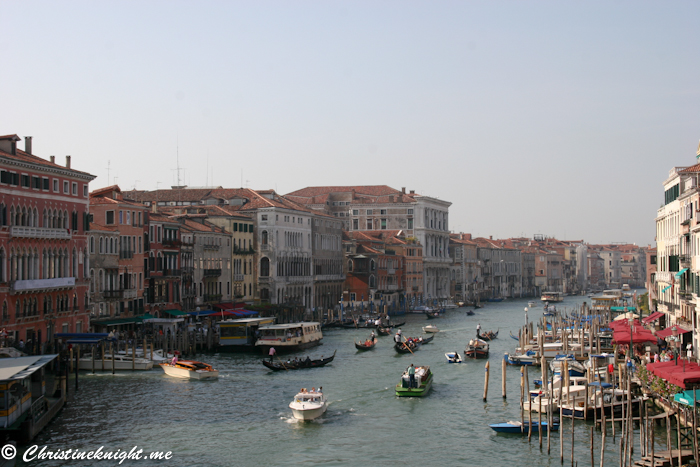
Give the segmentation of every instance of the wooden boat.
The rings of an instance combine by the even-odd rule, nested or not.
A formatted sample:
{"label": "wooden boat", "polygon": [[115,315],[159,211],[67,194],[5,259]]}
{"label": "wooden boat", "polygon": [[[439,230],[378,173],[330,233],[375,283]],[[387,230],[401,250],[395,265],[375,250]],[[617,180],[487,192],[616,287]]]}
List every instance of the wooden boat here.
{"label": "wooden boat", "polygon": [[432,385],[433,376],[429,366],[420,366],[415,368],[415,381],[416,387],[412,388],[410,387],[410,378],[407,370],[402,374],[401,381],[396,385],[395,392],[396,396],[403,397],[423,397],[429,392]]}
{"label": "wooden boat", "polygon": [[519,341],[519,337],[514,335],[513,334],[511,330],[510,333],[510,337],[515,340],[518,341]]}
{"label": "wooden boat", "polygon": [[332,362],[336,354],[335,350],[332,356],[315,360],[311,360],[310,358],[295,361],[289,360],[285,361],[279,360],[275,362],[272,362],[268,360],[262,360],[262,364],[268,368],[274,371],[296,370],[301,369],[322,367],[331,362]]}
{"label": "wooden boat", "polygon": [[[539,430],[539,426],[538,421],[532,421],[531,424],[528,422],[522,423],[519,421],[508,421],[510,422],[489,425],[494,431],[502,433],[522,433],[526,434],[529,433],[530,429],[534,432]],[[551,426],[551,431],[558,431],[559,424],[554,422]],[[542,424],[542,430],[546,432],[548,427],[547,422],[543,421]]]}
{"label": "wooden boat", "polygon": [[447,359],[448,363],[463,363],[463,360],[458,352],[448,352],[444,354]]}
{"label": "wooden boat", "polygon": [[488,358],[489,352],[489,345],[486,341],[481,339],[475,338],[470,341],[466,348],[464,352],[466,357],[475,359],[478,358]]}
{"label": "wooden boat", "polygon": [[468,310],[467,309],[466,314],[470,316],[475,315],[474,311],[472,310]]}
{"label": "wooden boat", "polygon": [[316,419],[325,413],[328,406],[329,405],[325,396],[319,387],[318,391],[307,392],[304,388],[301,392],[297,393],[294,399],[289,405],[292,410],[294,418],[306,421]]}
{"label": "wooden boat", "polygon": [[439,331],[440,330],[436,327],[438,326],[430,325],[427,326],[423,326],[422,329],[424,332],[429,333],[438,333]]}
{"label": "wooden boat", "polygon": [[494,332],[490,330],[479,335],[479,338],[486,341],[490,341],[496,339],[498,335],[499,331],[497,330],[494,334]]}
{"label": "wooden boat", "polygon": [[536,352],[530,350],[523,354],[512,354],[506,353],[504,356],[506,363],[510,365],[523,366],[539,366],[540,362]]}
{"label": "wooden boat", "polygon": [[369,340],[369,339],[362,343],[358,342],[355,342],[355,347],[359,350],[369,350],[374,348],[377,342],[377,338],[376,337],[371,340]]}
{"label": "wooden boat", "polygon": [[161,363],[160,365],[166,375],[181,378],[202,380],[209,379],[214,379],[218,378],[219,372],[208,364],[196,361],[183,360],[172,363]]}
{"label": "wooden boat", "polygon": [[441,313],[433,311],[431,312],[425,312],[427,319],[432,319],[439,318]]}
{"label": "wooden boat", "polygon": [[423,344],[429,343],[433,340],[434,336],[430,335],[432,336],[427,337],[411,338],[406,338],[406,341],[398,343],[399,342],[395,343],[394,347],[397,352],[403,354],[412,352],[416,350]]}
{"label": "wooden boat", "polygon": [[377,327],[377,334],[381,336],[383,336],[390,335],[392,332],[392,328],[390,327],[385,328],[381,327]]}

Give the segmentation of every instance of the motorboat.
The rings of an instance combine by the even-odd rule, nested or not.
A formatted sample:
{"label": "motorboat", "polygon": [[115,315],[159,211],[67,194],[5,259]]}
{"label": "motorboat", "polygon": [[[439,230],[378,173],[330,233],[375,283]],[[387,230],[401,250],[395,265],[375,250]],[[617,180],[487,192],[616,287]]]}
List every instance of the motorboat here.
{"label": "motorboat", "polygon": [[586,369],[584,365],[576,360],[573,355],[556,355],[549,363],[550,369],[554,375],[560,375],[564,366],[565,361],[567,364],[569,375],[580,377],[586,375]]}
{"label": "motorboat", "polygon": [[439,329],[434,325],[430,325],[426,326],[423,326],[422,328],[425,333],[438,333],[439,331]]}
{"label": "motorboat", "polygon": [[525,366],[536,366],[540,365],[540,360],[536,351],[529,350],[524,354],[512,354],[506,353],[504,356],[506,363],[510,365]]}
{"label": "motorboat", "polygon": [[464,352],[467,358],[488,358],[489,352],[489,344],[485,340],[476,338],[470,340]]}
{"label": "motorboat", "polygon": [[419,366],[415,368],[415,373],[414,377],[415,381],[415,387],[411,387],[410,381],[410,377],[408,373],[408,369],[402,374],[401,381],[396,386],[395,391],[395,395],[401,397],[423,397],[429,392],[432,385],[433,376],[429,366]]}
{"label": "motorboat", "polygon": [[528,400],[523,402],[523,409],[527,411],[538,412],[541,410],[545,413],[551,402],[553,407],[558,408],[560,404],[573,400],[578,399],[582,401],[586,394],[587,386],[587,379],[584,377],[570,377],[568,382],[569,386],[566,386],[566,380],[557,375],[553,379],[547,386],[546,390],[544,389],[530,391]]}
{"label": "motorboat", "polygon": [[300,392],[296,394],[293,401],[288,405],[292,409],[292,413],[295,419],[307,421],[316,419],[325,413],[329,404],[320,387],[318,390],[313,389],[308,392],[304,387]]}
{"label": "motorboat", "polygon": [[463,363],[463,360],[458,352],[448,352],[444,354],[447,359],[448,363]]}
{"label": "motorboat", "polygon": [[202,380],[209,379],[214,379],[218,378],[219,372],[208,364],[196,361],[186,360],[180,360],[170,363],[161,363],[160,365],[163,369],[166,375],[181,378]]}
{"label": "motorboat", "polygon": [[114,370],[151,370],[154,364],[151,360],[138,357],[134,358],[130,355],[116,354],[110,354],[106,353],[103,357],[95,355],[93,361],[93,355],[89,354],[82,356],[79,360],[79,370],[85,370],[92,371],[93,369],[98,370],[112,370],[114,365]]}
{"label": "motorboat", "polygon": [[[539,425],[538,421],[527,422],[523,423],[519,421],[508,421],[510,422],[489,425],[494,431],[502,433],[522,433],[526,434],[530,432],[530,430],[535,431],[539,431]],[[542,421],[542,429],[545,433],[549,427],[546,421]],[[551,431],[557,431],[560,425],[554,422],[551,426]]]}

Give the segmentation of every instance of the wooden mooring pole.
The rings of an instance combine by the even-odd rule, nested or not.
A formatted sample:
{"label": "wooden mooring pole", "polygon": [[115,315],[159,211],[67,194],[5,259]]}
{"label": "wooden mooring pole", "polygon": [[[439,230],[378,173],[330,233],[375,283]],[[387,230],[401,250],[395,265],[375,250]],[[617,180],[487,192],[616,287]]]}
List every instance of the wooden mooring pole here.
{"label": "wooden mooring pole", "polygon": [[486,402],[487,400],[488,387],[489,379],[489,362],[486,362],[485,367],[485,381],[484,386],[483,401]]}
{"label": "wooden mooring pole", "polygon": [[502,363],[502,398],[505,400],[507,398],[506,389],[506,361],[504,357],[501,361]]}

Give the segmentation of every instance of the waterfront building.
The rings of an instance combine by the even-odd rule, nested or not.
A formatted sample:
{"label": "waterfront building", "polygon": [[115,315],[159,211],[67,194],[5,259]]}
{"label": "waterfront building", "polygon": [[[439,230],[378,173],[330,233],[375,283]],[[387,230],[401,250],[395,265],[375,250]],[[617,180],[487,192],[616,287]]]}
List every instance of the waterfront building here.
{"label": "waterfront building", "polygon": [[338,218],[349,232],[380,230],[402,230],[406,237],[415,237],[423,247],[423,287],[424,295],[440,299],[450,298],[450,268],[451,260],[448,253],[449,243],[449,210],[450,202],[427,196],[417,194],[412,190],[407,194],[404,187],[400,191],[383,185],[378,186],[348,186],[308,187],[289,193],[285,197],[310,209],[321,211]]}
{"label": "waterfront building", "polygon": [[314,212],[312,224],[312,252],[313,274],[313,307],[325,310],[333,309],[337,303],[336,297],[341,297],[345,280],[344,256],[342,248],[342,242],[343,224],[335,218],[325,214]]}
{"label": "waterfront building", "polygon": [[167,216],[151,211],[148,216],[148,231],[147,242],[148,257],[145,266],[146,283],[144,289],[145,311],[157,318],[166,318],[166,315],[177,316],[181,314],[181,291],[182,271],[181,244],[182,246],[180,224],[175,220]]}
{"label": "waterfront building", "polygon": [[592,290],[601,292],[606,288],[604,260],[600,256],[597,251],[595,251],[589,248],[587,255],[588,272],[587,273],[589,286]]}
{"label": "waterfront building", "polygon": [[119,288],[119,238],[120,234],[117,226],[105,226],[91,221],[89,234],[90,268],[91,277],[89,291],[91,312],[90,314],[91,320],[97,320],[115,316],[119,309],[118,303],[122,299],[123,292]]}
{"label": "waterfront building", "polygon": [[647,300],[649,310],[657,312],[655,304],[657,300],[657,294],[655,284],[656,280],[657,260],[656,248],[649,246],[645,248],[646,270],[646,275],[644,287],[645,287],[648,293]]}
{"label": "waterfront building", "polygon": [[16,134],[0,136],[0,293],[2,328],[14,342],[21,340],[33,345],[35,351],[39,351],[43,343],[52,338],[54,332],[80,332],[88,329],[90,312],[88,291],[90,266],[88,248],[89,214],[89,184],[95,177],[90,174],[72,169],[70,156],[66,156],[65,166],[57,164],[53,155],[48,161],[32,154],[32,137],[25,137],[25,150],[16,147],[20,139]]}
{"label": "waterfront building", "polygon": [[[144,314],[144,266],[147,257],[146,250],[147,246],[145,241],[148,223],[148,211],[147,206],[124,199],[121,190],[117,185],[97,189],[90,193],[90,206],[93,222],[108,229],[114,229],[118,234],[118,241],[116,246],[118,253],[117,287],[108,294],[117,301],[110,303],[109,317],[129,317]],[[94,268],[90,268],[90,277],[99,279]],[[94,245],[90,245],[90,252],[95,251]],[[109,272],[114,275],[114,270]],[[100,324],[98,320],[94,324]]]}
{"label": "waterfront building", "polygon": [[472,239],[477,245],[477,258],[481,267],[480,276],[483,280],[481,288],[481,299],[498,298],[507,298],[520,297],[522,288],[522,264],[520,251],[509,243],[505,241],[495,240],[490,236],[489,238],[478,238]]}
{"label": "waterfront building", "polygon": [[478,292],[477,287],[480,269],[478,264],[477,253],[477,244],[471,240],[471,234],[457,233],[459,234],[450,234],[450,256],[453,262],[451,269],[451,293],[455,301],[476,301]]}

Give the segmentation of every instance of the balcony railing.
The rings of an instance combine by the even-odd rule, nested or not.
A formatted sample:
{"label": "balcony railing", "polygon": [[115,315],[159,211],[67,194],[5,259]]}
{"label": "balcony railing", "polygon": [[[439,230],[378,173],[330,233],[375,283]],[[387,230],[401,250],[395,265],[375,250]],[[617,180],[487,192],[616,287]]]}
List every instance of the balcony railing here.
{"label": "balcony railing", "polygon": [[241,282],[244,281],[244,275],[242,274],[234,274],[233,277],[233,281]]}
{"label": "balcony railing", "polygon": [[207,302],[220,301],[222,297],[222,295],[220,294],[205,294],[204,297],[204,301]]}
{"label": "balcony railing", "polygon": [[44,290],[66,288],[70,288],[75,286],[75,277],[65,277],[63,278],[43,279],[23,280],[19,280],[11,282],[11,290],[15,292]]}
{"label": "balcony railing", "polygon": [[71,231],[67,229],[34,227],[14,226],[10,226],[10,236],[17,238],[34,238],[57,239],[66,239],[70,240],[72,237]]}
{"label": "balcony railing", "polygon": [[123,290],[104,290],[102,293],[104,299],[118,299],[122,298],[123,294]]}
{"label": "balcony railing", "polygon": [[220,249],[219,245],[207,244],[203,245],[203,247],[204,250],[218,250]]}
{"label": "balcony railing", "polygon": [[179,277],[180,275],[181,277],[182,271],[181,269],[165,269],[164,271],[164,275],[167,276],[174,276]]}
{"label": "balcony railing", "polygon": [[236,245],[234,245],[233,249],[233,253],[236,254],[243,255],[254,254],[255,252],[253,248],[240,248]]}
{"label": "balcony railing", "polygon": [[204,277],[217,277],[221,275],[222,270],[220,269],[204,269],[203,272]]}
{"label": "balcony railing", "polygon": [[165,247],[177,247],[181,246],[182,242],[180,240],[176,239],[163,239],[162,244]]}

